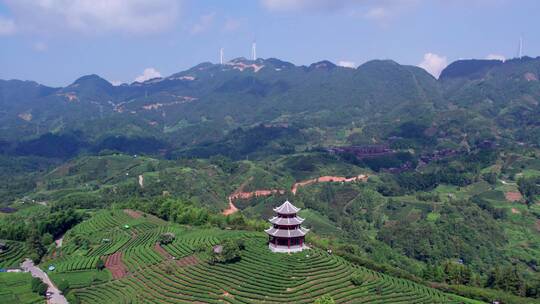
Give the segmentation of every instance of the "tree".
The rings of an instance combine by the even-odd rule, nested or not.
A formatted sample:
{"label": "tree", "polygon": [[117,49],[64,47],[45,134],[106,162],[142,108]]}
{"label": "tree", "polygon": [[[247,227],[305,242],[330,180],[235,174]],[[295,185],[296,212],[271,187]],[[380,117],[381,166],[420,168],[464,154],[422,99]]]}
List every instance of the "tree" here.
{"label": "tree", "polygon": [[48,288],[48,286],[39,279],[34,277],[31,281],[31,285],[32,291],[38,294],[43,296],[45,295]]}
{"label": "tree", "polygon": [[229,239],[220,245],[216,246],[212,249],[212,254],[211,263],[227,263],[234,262],[240,259],[240,249],[239,244],[235,241]]}
{"label": "tree", "polygon": [[482,174],[482,178],[491,185],[496,185],[497,181],[497,173],[491,172],[486,173]]}
{"label": "tree", "polygon": [[492,270],[488,276],[486,287],[503,290],[521,296],[525,295],[526,289],[526,283],[516,266],[511,266],[503,268],[496,267]]}
{"label": "tree", "polygon": [[234,261],[240,257],[240,249],[238,244],[229,240],[223,245],[223,249],[222,254],[225,261],[228,262]]}
{"label": "tree", "polygon": [[28,247],[32,249],[34,254],[33,258],[34,262],[39,262],[42,256],[46,253],[46,249],[43,244],[41,235],[40,234],[37,230],[38,229],[31,229],[29,235],[27,239],[27,243]]}
{"label": "tree", "polygon": [[335,304],[335,302],[333,298],[329,295],[323,295],[323,296],[315,300],[314,304]]}
{"label": "tree", "polygon": [[529,207],[534,204],[535,198],[536,195],[540,194],[540,186],[536,185],[540,183],[540,178],[538,177],[532,177],[530,178],[520,178],[517,182],[520,193],[523,195],[528,206]]}
{"label": "tree", "polygon": [[172,233],[168,232],[160,235],[160,243],[161,245],[165,245],[169,244],[173,242],[175,238],[175,235]]}
{"label": "tree", "polygon": [[49,245],[53,243],[54,241],[53,236],[49,233],[45,233],[42,238],[44,246],[45,245]]}
{"label": "tree", "polygon": [[452,261],[447,261],[444,265],[444,271],[446,278],[447,283],[452,284],[458,284],[467,285],[470,283],[472,276],[472,272],[468,266]]}
{"label": "tree", "polygon": [[96,268],[101,271],[102,270],[105,268],[105,264],[103,260],[102,259],[98,259],[97,263],[96,264]]}

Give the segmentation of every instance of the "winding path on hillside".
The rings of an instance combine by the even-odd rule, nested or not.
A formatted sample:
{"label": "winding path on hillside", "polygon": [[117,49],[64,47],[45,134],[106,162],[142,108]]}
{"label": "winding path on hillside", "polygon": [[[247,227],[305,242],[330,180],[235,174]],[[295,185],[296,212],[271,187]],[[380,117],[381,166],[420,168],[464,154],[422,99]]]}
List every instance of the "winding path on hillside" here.
{"label": "winding path on hillside", "polygon": [[[253,179],[251,176],[250,178],[240,185],[240,187],[228,196],[229,207],[222,212],[223,215],[227,215],[234,214],[240,210],[234,205],[234,201],[238,199],[249,199],[254,197],[269,196],[275,194],[285,194],[285,190],[281,189],[269,189],[257,190],[249,192],[242,191],[247,184],[247,183]],[[368,179],[368,175],[364,174],[360,174],[349,178],[337,176],[323,176],[294,183],[291,188],[292,195],[296,195],[299,188],[313,184],[317,183],[330,182],[337,182],[346,183],[359,181],[366,182]]]}
{"label": "winding path on hillside", "polygon": [[48,304],[68,304],[68,302],[64,296],[62,295],[60,291],[53,283],[49,278],[46,272],[45,272],[38,267],[34,265],[33,261],[27,258],[21,265],[22,269],[27,272],[30,272],[33,277],[40,278],[48,287],[47,292],[53,293],[47,301]]}
{"label": "winding path on hillside", "polygon": [[229,215],[236,213],[238,210],[238,209],[232,202],[230,198],[229,199],[229,207],[222,212],[222,214],[226,216]]}

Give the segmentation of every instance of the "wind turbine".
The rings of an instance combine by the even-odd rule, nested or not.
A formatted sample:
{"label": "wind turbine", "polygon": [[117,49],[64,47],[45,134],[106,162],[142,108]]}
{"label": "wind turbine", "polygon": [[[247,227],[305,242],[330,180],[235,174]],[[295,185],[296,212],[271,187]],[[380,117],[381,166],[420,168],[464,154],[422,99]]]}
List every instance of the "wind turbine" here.
{"label": "wind turbine", "polygon": [[255,40],[252,44],[251,56],[253,61],[255,61],[257,59],[256,52],[256,42]]}
{"label": "wind turbine", "polygon": [[223,64],[224,60],[224,49],[222,48],[220,48],[220,64]]}
{"label": "wind turbine", "polygon": [[519,43],[518,54],[518,58],[521,59],[523,55],[523,40],[521,36],[520,35]]}

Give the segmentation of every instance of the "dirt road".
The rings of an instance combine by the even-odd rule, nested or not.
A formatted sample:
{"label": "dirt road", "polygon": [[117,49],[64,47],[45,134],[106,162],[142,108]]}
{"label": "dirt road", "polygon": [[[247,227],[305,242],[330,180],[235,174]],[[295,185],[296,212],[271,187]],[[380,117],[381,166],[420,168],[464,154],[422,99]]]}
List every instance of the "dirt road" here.
{"label": "dirt road", "polygon": [[58,248],[62,247],[64,236],[63,234],[61,237],[55,240],[56,248]]}
{"label": "dirt road", "polygon": [[[255,197],[268,196],[276,194],[285,194],[285,190],[281,189],[271,189],[259,190],[248,192],[244,192],[243,189],[247,184],[247,183],[253,179],[253,177],[251,177],[241,185],[236,191],[229,195],[228,199],[229,203],[229,208],[224,210],[221,214],[228,215],[235,213],[240,210],[234,205],[234,201],[238,199],[249,199]],[[320,176],[320,177],[302,181],[294,183],[291,188],[292,195],[295,195],[300,187],[308,186],[315,183],[334,182],[346,183],[359,181],[366,182],[368,179],[368,175],[364,174],[361,174],[350,178],[338,176]]]}
{"label": "dirt road", "polygon": [[48,285],[47,291],[53,294],[47,302],[49,304],[68,304],[68,301],[66,299],[56,287],[49,278],[47,274],[42,270],[39,267],[35,266],[33,260],[27,259],[21,264],[21,268],[26,272],[30,272],[33,277],[37,277],[41,279],[44,283]]}

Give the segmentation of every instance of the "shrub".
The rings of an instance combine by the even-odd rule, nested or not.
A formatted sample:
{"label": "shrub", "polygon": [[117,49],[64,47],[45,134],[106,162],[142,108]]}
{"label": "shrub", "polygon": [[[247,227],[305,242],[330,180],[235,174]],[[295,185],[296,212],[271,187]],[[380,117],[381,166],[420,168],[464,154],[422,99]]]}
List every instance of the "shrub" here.
{"label": "shrub", "polygon": [[363,281],[363,276],[359,274],[356,273],[351,276],[351,279],[350,279],[353,285],[358,286],[362,285]]}
{"label": "shrub", "polygon": [[246,246],[245,248],[245,240],[243,239],[237,239],[236,242],[237,247],[238,245],[239,250],[245,250]]}
{"label": "shrub", "polygon": [[208,248],[208,244],[203,243],[199,243],[195,245],[194,246],[193,248],[194,252],[205,252]]}
{"label": "shrub", "polygon": [[174,266],[170,263],[168,263],[167,265],[166,263],[165,269],[165,273],[169,275],[173,274],[174,270]]}
{"label": "shrub", "polygon": [[335,302],[333,298],[331,296],[327,295],[323,295],[323,296],[315,300],[314,304],[335,304]]}
{"label": "shrub", "polygon": [[78,304],[80,303],[80,299],[79,298],[75,293],[71,292],[66,296],[68,303],[73,304]]}
{"label": "shrub", "polygon": [[436,193],[422,192],[418,192],[416,195],[417,199],[421,201],[432,202],[439,202],[440,200],[440,196]]}
{"label": "shrub", "polygon": [[65,293],[69,290],[70,286],[69,282],[65,280],[62,279],[58,284],[57,286],[60,291],[64,294]]}

